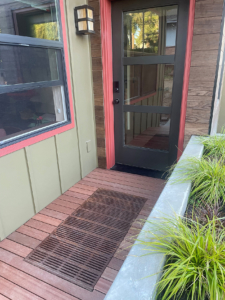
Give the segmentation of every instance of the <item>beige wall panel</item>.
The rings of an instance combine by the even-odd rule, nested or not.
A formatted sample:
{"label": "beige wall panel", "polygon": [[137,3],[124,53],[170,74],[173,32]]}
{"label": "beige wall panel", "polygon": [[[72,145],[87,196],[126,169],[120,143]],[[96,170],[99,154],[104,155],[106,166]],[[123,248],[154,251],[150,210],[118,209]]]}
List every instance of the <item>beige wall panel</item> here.
{"label": "beige wall panel", "polygon": [[57,157],[56,146],[54,137],[48,139],[33,145],[28,148],[27,149],[28,164],[31,178],[32,187],[34,195],[34,199],[36,207],[37,212],[45,207],[59,196],[61,195],[60,179],[59,174]]}
{"label": "beige wall panel", "polygon": [[35,214],[32,195],[25,153],[23,149],[6,156],[0,158],[0,216],[3,229],[1,239],[7,236],[19,227],[29,219]]}
{"label": "beige wall panel", "polygon": [[[82,177],[86,176],[90,172],[97,167],[96,131],[95,126],[94,109],[93,96],[92,73],[90,45],[90,37],[76,35],[74,16],[74,7],[85,4],[83,0],[67,0],[65,2],[67,17],[68,32],[70,53],[70,57],[72,78],[72,82],[74,91],[76,120],[78,133],[80,155],[81,161]],[[88,153],[86,141],[90,141],[90,148]]]}
{"label": "beige wall panel", "polygon": [[59,168],[60,172],[60,176],[62,191],[63,193],[81,179],[80,163],[79,158],[79,153],[77,136],[76,129],[73,129],[56,136],[56,141],[58,160]]}

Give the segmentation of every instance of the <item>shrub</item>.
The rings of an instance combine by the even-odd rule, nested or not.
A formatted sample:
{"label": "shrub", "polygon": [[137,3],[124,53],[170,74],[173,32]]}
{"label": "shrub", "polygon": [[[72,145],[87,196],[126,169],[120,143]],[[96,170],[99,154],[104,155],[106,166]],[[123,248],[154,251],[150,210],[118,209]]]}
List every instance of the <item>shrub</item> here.
{"label": "shrub", "polygon": [[204,136],[199,137],[198,139],[204,146],[204,154],[208,156],[215,157],[225,157],[225,129],[223,129],[222,132],[223,135]]}
{"label": "shrub", "polygon": [[211,160],[204,157],[200,159],[192,157],[193,158],[188,158],[178,163],[175,172],[176,176],[174,180],[173,179],[174,183],[191,181],[192,185],[192,189],[191,191],[190,198],[196,205],[196,202],[206,202],[212,204],[218,203],[221,200],[225,201],[225,165],[221,163],[221,161],[215,158]]}
{"label": "shrub", "polygon": [[159,220],[149,221],[154,227],[154,232],[160,232],[160,234],[155,234],[149,231],[149,234],[153,235],[155,239],[150,239],[149,242],[138,240],[139,244],[144,245],[146,251],[150,246],[149,254],[156,253],[162,253],[168,258],[163,270],[161,279],[158,284],[158,295],[161,294],[161,300],[168,300],[173,299],[202,300],[208,299],[213,300],[221,300],[225,298],[225,230],[217,231],[215,218],[207,224],[203,226],[196,222],[176,216],[174,219],[168,218],[164,218]]}

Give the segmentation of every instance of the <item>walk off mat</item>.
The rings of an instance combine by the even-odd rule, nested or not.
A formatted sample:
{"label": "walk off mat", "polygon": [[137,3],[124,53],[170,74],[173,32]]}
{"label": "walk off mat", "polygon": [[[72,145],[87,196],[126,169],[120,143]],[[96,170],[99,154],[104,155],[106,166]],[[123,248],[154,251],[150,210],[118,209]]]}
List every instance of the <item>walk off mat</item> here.
{"label": "walk off mat", "polygon": [[35,249],[24,259],[26,261],[64,279],[80,286],[92,292],[94,287],[99,279],[130,228],[133,221],[137,218],[147,199],[114,191],[103,189],[99,189],[91,196],[64,221]]}

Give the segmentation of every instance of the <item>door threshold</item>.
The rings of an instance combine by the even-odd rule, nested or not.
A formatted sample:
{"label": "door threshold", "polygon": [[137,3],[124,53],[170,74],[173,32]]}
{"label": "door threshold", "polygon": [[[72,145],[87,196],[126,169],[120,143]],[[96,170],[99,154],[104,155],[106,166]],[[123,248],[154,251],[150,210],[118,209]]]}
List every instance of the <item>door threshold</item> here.
{"label": "door threshold", "polygon": [[155,178],[162,179],[166,179],[168,174],[168,172],[162,171],[153,170],[149,169],[142,168],[131,166],[129,166],[121,164],[116,164],[110,169],[112,170],[119,171],[121,172],[134,174],[143,176]]}

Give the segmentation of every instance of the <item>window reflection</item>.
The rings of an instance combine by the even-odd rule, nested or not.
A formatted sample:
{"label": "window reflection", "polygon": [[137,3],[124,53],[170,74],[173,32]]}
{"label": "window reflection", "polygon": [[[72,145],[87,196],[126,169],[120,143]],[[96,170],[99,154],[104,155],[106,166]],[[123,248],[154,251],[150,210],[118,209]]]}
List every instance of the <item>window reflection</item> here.
{"label": "window reflection", "polygon": [[169,151],[169,143],[170,121],[170,115],[166,114],[148,113],[142,113],[126,112],[125,115],[125,145],[146,148],[162,150]]}
{"label": "window reflection", "polygon": [[53,81],[59,79],[58,71],[57,56],[57,52],[59,50],[43,48],[33,47],[20,46],[4,45],[0,45],[0,85],[8,85],[30,83],[34,82]]}
{"label": "window reflection", "polygon": [[7,34],[17,35],[50,40],[59,41],[59,34],[57,16],[56,9],[55,0],[49,0],[45,1],[41,0],[18,0],[14,1],[5,0],[1,0],[0,11],[0,33]]}
{"label": "window reflection", "polygon": [[125,66],[124,73],[124,84],[125,90],[124,101],[125,105],[136,105],[161,106],[170,107],[172,103],[173,78],[174,70],[174,65],[166,64],[155,64],[151,65],[131,65]]}
{"label": "window reflection", "polygon": [[0,141],[1,141],[41,128],[61,122],[66,120],[64,109],[64,94],[63,87],[59,86],[54,87],[38,88],[21,92],[17,92],[2,94],[0,96]]}
{"label": "window reflection", "polygon": [[170,55],[175,54],[176,37],[177,23],[177,6],[168,6],[170,7],[155,8],[129,12],[124,13],[124,56],[129,57],[147,55]]}

